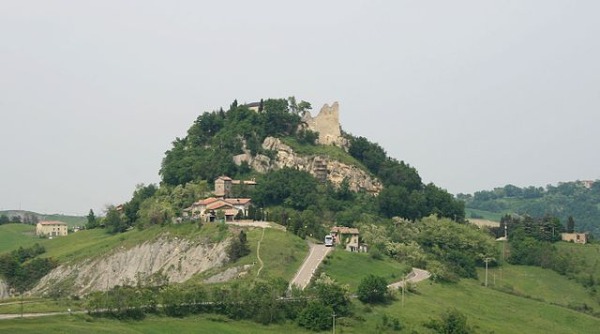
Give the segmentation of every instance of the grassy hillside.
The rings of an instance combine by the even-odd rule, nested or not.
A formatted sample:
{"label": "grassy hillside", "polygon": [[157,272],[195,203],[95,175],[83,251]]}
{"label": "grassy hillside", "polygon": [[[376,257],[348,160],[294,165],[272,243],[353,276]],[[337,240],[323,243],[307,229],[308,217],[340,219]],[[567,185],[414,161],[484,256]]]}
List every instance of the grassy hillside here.
{"label": "grassy hillside", "polygon": [[[537,267],[509,265],[507,264],[500,267],[490,269],[488,273],[488,285],[500,291],[538,300],[553,304],[571,307],[580,307],[586,305],[600,312],[600,304],[598,299],[590,294],[582,285],[559,274],[551,270]],[[479,281],[483,285],[485,277],[485,269],[478,269]]]}
{"label": "grassy hillside", "polygon": [[341,249],[338,249],[329,255],[322,268],[322,271],[335,280],[340,283],[349,285],[350,291],[355,292],[358,285],[361,280],[368,275],[372,274],[383,277],[390,283],[400,281],[405,273],[409,272],[410,268],[396,261],[386,258],[379,260],[373,259],[369,254],[348,252]]}
{"label": "grassy hillside", "polygon": [[35,227],[31,225],[21,224],[6,224],[4,225],[0,225],[0,254],[17,248],[21,246],[25,247],[33,245],[35,242],[39,242],[42,240],[35,236]]}
{"label": "grassy hillside", "polygon": [[221,316],[209,315],[181,318],[150,317],[143,321],[121,321],[95,318],[85,315],[78,315],[68,316],[59,316],[29,319],[0,320],[0,332],[5,333],[75,333],[82,333],[86,334],[93,333],[122,334],[145,333],[202,333],[211,334],[215,333],[232,334],[261,333],[312,333],[303,330],[293,324],[264,326],[248,321],[234,321]]}

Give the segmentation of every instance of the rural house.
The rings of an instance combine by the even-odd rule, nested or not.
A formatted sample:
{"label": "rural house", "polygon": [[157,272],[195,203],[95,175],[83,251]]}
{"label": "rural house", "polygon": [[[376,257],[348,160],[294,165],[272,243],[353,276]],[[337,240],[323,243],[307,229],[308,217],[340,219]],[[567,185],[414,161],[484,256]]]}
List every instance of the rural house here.
{"label": "rural house", "polygon": [[223,217],[225,221],[234,221],[236,216],[240,211],[242,215],[246,216],[251,205],[251,199],[247,198],[220,198],[210,197],[196,202],[184,210],[184,211],[193,218],[198,218],[203,221],[210,222],[215,221],[219,211],[223,211]]}
{"label": "rural house", "polygon": [[60,236],[68,236],[68,227],[66,223],[58,221],[40,221],[36,226],[36,236],[45,236],[49,237]]}
{"label": "rural house", "polygon": [[361,252],[366,250],[360,247],[359,240],[359,231],[357,228],[353,228],[340,226],[335,226],[330,230],[330,234],[333,238],[335,244],[343,245],[346,250],[353,252]]}

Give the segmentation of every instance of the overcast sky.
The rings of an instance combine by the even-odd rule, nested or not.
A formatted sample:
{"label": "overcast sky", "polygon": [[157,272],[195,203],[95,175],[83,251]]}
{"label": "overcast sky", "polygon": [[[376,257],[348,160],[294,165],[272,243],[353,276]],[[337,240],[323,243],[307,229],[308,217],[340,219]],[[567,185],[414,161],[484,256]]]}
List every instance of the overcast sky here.
{"label": "overcast sky", "polygon": [[390,155],[417,168],[425,182],[433,182],[452,193],[470,193],[507,184],[543,186],[559,182],[600,178],[600,35],[600,1],[298,1],[292,4],[287,1],[46,1],[1,0],[0,9],[0,210],[20,208],[45,213],[86,214],[90,208],[97,210],[129,199],[137,183],[157,183],[161,160],[176,136],[182,137],[199,113],[229,106],[232,101],[253,102],[262,98],[291,96],[311,102],[317,111],[324,103],[339,102],[343,130],[379,143]]}

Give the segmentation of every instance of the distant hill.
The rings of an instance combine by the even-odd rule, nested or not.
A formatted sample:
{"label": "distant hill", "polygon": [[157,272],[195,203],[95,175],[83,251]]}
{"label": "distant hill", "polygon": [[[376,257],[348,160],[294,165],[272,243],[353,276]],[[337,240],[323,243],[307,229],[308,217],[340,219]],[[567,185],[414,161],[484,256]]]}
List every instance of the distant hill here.
{"label": "distant hill", "polygon": [[501,215],[508,214],[530,215],[536,217],[547,215],[558,216],[564,226],[570,215],[575,219],[575,231],[588,232],[600,238],[600,181],[573,181],[571,182],[562,182],[555,186],[551,185],[545,187],[528,187],[522,188],[512,185],[508,185],[490,190],[484,190],[476,192],[472,195],[468,194],[460,194],[456,197],[464,201],[468,218],[498,220]]}
{"label": "distant hill", "polygon": [[34,224],[38,221],[46,220],[49,221],[60,221],[66,223],[69,227],[80,226],[84,226],[87,220],[86,216],[77,216],[58,214],[42,214],[30,211],[22,210],[4,210],[0,212],[0,216],[4,215],[10,218],[12,218],[16,216],[20,217],[21,221],[28,224]]}

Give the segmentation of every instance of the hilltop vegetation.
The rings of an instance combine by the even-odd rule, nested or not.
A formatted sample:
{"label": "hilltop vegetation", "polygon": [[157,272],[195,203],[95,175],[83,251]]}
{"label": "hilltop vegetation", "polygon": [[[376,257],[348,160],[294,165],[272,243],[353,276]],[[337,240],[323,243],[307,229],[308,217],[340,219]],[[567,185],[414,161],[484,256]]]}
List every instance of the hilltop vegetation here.
{"label": "hilltop vegetation", "polygon": [[547,215],[558,217],[565,227],[570,216],[574,218],[576,231],[592,233],[596,237],[600,237],[600,182],[596,181],[591,184],[580,181],[564,182],[556,186],[550,185],[543,187],[531,187],[520,188],[513,185],[508,185],[488,191],[484,190],[476,192],[472,195],[466,194],[458,194],[457,198],[464,201],[467,209],[481,210],[470,218],[479,218],[489,212],[496,214],[509,214],[528,215],[534,217],[541,217]]}

